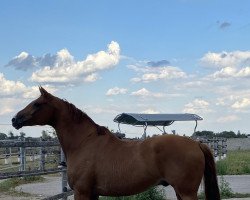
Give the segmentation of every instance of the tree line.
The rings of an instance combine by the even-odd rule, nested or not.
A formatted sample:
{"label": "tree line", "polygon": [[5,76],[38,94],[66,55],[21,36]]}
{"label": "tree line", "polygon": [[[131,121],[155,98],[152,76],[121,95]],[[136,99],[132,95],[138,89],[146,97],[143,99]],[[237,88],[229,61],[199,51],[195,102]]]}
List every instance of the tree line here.
{"label": "tree line", "polygon": [[[232,131],[224,131],[217,133],[216,133],[212,131],[202,130],[204,131],[197,131],[191,136],[194,137],[204,137],[211,138],[215,137],[232,138],[246,138],[249,136],[245,133],[242,133],[239,131],[236,133]],[[27,138],[26,139],[26,141],[31,141],[38,138],[29,137],[26,137],[26,135],[24,132],[20,132],[18,136],[18,134],[15,134],[11,131],[9,131],[8,134],[7,134],[0,132],[0,140],[13,139]],[[51,140],[56,138],[57,137],[55,131],[48,131],[42,130],[40,138],[43,140]],[[125,134],[118,134],[117,137],[122,138],[126,137],[125,136]],[[111,131],[111,132],[115,133],[112,131]]]}
{"label": "tree line", "polygon": [[[26,137],[26,133],[22,132],[18,133],[20,134],[15,134],[11,131],[10,130],[7,134],[0,132],[0,140],[17,140],[21,138],[25,138],[27,142],[28,141],[31,141],[35,139],[36,139],[38,138],[30,137]],[[41,133],[40,139],[41,138],[43,140],[51,140],[57,137],[55,132],[53,131],[47,131],[43,130]]]}
{"label": "tree line", "polygon": [[215,137],[232,138],[247,138],[248,135],[245,133],[241,133],[239,130],[236,134],[234,131],[224,131],[217,133],[216,133],[212,131],[202,130],[204,131],[197,131],[191,136],[198,137],[204,137],[211,138]]}

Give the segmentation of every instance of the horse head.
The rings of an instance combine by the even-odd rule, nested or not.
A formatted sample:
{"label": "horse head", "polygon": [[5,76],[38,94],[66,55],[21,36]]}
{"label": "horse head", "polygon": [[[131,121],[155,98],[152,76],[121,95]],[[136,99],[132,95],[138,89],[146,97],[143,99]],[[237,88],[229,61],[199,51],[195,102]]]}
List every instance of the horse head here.
{"label": "horse head", "polygon": [[12,118],[12,124],[16,129],[20,129],[24,126],[43,125],[52,125],[53,123],[53,117],[55,108],[54,108],[52,103],[51,103],[53,99],[53,95],[47,92],[44,88],[40,87],[39,88],[41,95],[40,97],[33,101],[15,115],[16,116]]}

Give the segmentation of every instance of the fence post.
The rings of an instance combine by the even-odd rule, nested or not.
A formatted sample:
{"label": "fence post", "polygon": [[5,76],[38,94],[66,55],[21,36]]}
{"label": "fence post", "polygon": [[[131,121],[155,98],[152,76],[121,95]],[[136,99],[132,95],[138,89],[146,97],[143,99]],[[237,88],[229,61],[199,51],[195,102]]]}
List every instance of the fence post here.
{"label": "fence post", "polygon": [[[26,156],[25,147],[20,147],[20,167],[19,171],[25,171],[26,169]],[[25,138],[21,137],[21,141],[25,141]]]}
{"label": "fence post", "polygon": [[227,150],[227,140],[225,137],[222,141],[222,151],[223,159],[226,158]]}
{"label": "fence post", "polygon": [[[45,148],[43,145],[40,149],[40,165],[39,170],[40,170],[44,171],[45,169]],[[42,141],[43,141],[42,137],[41,140]]]}
{"label": "fence post", "polygon": [[[62,171],[62,192],[67,192],[67,173],[66,171]],[[66,167],[65,162],[66,162],[64,153],[61,147],[61,165],[62,169],[65,169]],[[67,197],[64,197],[61,199],[66,200],[67,200]]]}

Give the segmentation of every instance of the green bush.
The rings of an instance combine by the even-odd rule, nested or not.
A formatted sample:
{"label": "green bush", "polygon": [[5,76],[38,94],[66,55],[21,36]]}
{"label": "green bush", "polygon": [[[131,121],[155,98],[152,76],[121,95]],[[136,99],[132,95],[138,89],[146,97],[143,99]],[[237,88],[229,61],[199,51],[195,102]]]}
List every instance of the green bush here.
{"label": "green bush", "polygon": [[222,161],[218,161],[216,164],[217,172],[219,175],[227,175],[228,171],[227,162]]}
{"label": "green bush", "polygon": [[221,176],[220,181],[220,185],[219,185],[221,197],[225,198],[229,198],[234,196],[234,194],[231,188],[230,189],[230,184],[225,180],[223,176]]}

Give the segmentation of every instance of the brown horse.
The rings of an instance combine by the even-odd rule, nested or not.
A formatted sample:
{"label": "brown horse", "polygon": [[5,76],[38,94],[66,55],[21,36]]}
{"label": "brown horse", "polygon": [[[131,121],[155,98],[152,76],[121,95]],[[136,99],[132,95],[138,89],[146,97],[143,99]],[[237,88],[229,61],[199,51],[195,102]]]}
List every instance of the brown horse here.
{"label": "brown horse", "polygon": [[70,186],[74,191],[75,200],[95,200],[99,198],[99,195],[106,196],[123,196],[135,194],[144,191],[150,187],[161,184],[166,186],[171,185],[175,190],[178,200],[197,200],[197,191],[203,177],[205,181],[205,192],[207,200],[219,200],[220,198],[214,161],[212,153],[207,146],[186,137],[171,135],[158,136],[146,139],[143,141],[124,141],[117,138],[107,129],[96,124],[91,118],[71,104],[50,94],[44,89],[40,87],[41,96],[29,104],[12,119],[13,126],[18,129],[24,126],[43,125],[50,125],[55,129],[67,160],[67,167],[68,181]]}

